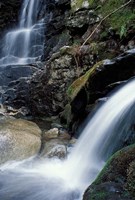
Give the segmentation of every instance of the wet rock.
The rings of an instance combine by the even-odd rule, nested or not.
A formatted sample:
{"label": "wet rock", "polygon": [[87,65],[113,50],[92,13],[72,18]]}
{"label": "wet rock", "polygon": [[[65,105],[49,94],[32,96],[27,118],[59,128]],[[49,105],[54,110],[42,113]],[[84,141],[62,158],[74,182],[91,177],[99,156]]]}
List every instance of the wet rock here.
{"label": "wet rock", "polygon": [[[86,51],[86,55],[85,52],[82,57],[75,57],[76,55],[77,47],[72,47],[66,46],[65,48],[63,47],[57,54],[53,54],[53,55],[47,63],[46,65],[46,69],[35,74],[30,81],[30,108],[33,114],[37,114],[44,115],[46,112],[46,115],[56,115],[62,111],[65,105],[68,100],[66,95],[65,94],[66,91],[71,82],[76,78],[82,74],[95,62],[93,56],[89,58],[89,51]],[[77,60],[75,59],[78,59],[78,63],[77,65]]]}
{"label": "wet rock", "polygon": [[133,197],[135,197],[135,160],[132,162],[131,162],[127,171],[127,180],[125,188],[130,192]]}
{"label": "wet rock", "polygon": [[47,64],[46,69],[47,70],[42,71],[42,73],[36,75],[31,79],[30,84],[30,105],[33,115],[35,112],[35,114],[39,113],[40,115],[45,113],[48,115],[55,115],[59,113],[62,109],[64,106],[64,102],[66,98],[65,93],[66,88],[67,88],[69,83],[74,77],[76,73],[75,67],[71,66],[72,60],[72,56],[68,55],[66,55],[52,60]]}
{"label": "wet rock", "polygon": [[55,128],[51,129],[48,131],[44,133],[44,139],[47,140],[59,138],[58,137],[59,132],[58,128]]}
{"label": "wet rock", "polygon": [[66,24],[66,25],[69,30],[71,35],[79,34],[82,35],[86,32],[89,26],[94,24],[98,22],[99,21],[99,17],[96,15],[95,15],[94,11],[89,10],[85,9],[87,10],[80,10],[74,13],[67,19]]}
{"label": "wet rock", "polygon": [[62,159],[66,157],[67,155],[67,150],[66,146],[68,142],[67,141],[63,141],[57,138],[58,139],[52,139],[48,140],[48,141],[43,139],[42,142],[42,148],[39,156],[42,158],[51,158],[56,157]]}
{"label": "wet rock", "polygon": [[[58,53],[52,56],[52,57],[47,63],[44,70],[38,69],[31,79],[24,77],[18,80],[11,82],[7,91],[3,95],[2,93],[4,104],[12,106],[18,109],[23,106],[27,108],[33,116],[38,115],[42,116],[46,116],[57,115],[64,110],[65,105],[70,105],[67,103],[71,103],[68,116],[70,122],[71,115],[71,111],[75,111],[77,115],[84,112],[87,105],[93,105],[97,99],[102,98],[108,94],[114,87],[107,87],[117,82],[126,80],[134,75],[134,69],[135,55],[134,51],[129,51],[111,60],[102,61],[91,67],[95,61],[93,57],[89,57],[92,51],[91,47],[86,47],[81,55],[75,59],[77,47],[69,47],[64,48]],[[78,77],[79,77],[75,82],[74,80]],[[79,64],[77,66],[76,60]],[[72,85],[69,87],[70,83]]]}
{"label": "wet rock", "polygon": [[57,123],[52,123],[51,126],[51,128],[56,128],[61,129],[62,127],[62,125]]}
{"label": "wet rock", "polygon": [[70,140],[70,136],[67,132],[67,131],[63,129],[62,129],[55,128],[51,129],[46,132],[44,132],[43,137],[46,141],[53,139],[57,139],[61,140],[65,141],[63,140],[67,141],[65,140]]}
{"label": "wet rock", "polygon": [[103,183],[97,186],[93,186],[93,188],[91,185],[90,191],[85,193],[84,198],[86,200],[114,200],[114,199],[121,200],[130,200],[129,198],[127,199],[127,197],[123,198],[121,196],[121,192],[122,194],[123,190],[120,184],[118,184],[113,182],[109,183],[111,182],[105,182],[107,183]]}
{"label": "wet rock", "polygon": [[70,140],[70,135],[65,131],[57,128],[53,128],[48,131],[43,133],[42,142],[42,148],[41,150],[40,157],[45,157],[43,158],[49,157],[47,158],[57,157],[61,159],[65,158],[67,155],[67,146]]}
{"label": "wet rock", "polygon": [[92,184],[86,191],[83,198],[85,200],[92,200],[96,199],[111,200],[115,199],[126,200],[133,200],[135,196],[134,183],[134,175],[135,149],[135,145],[131,145],[121,150],[116,153],[110,158],[105,166],[97,178]]}
{"label": "wet rock", "polygon": [[84,113],[84,117],[86,116],[85,113],[88,104],[89,105],[93,105],[96,101],[97,100],[107,96],[107,94],[117,86],[118,86],[117,81],[121,83],[133,76],[135,75],[134,71],[135,53],[133,49],[132,51],[128,51],[121,55],[111,60],[104,60],[99,62],[90,69],[82,76],[75,80],[68,89],[67,92],[70,102],[72,114],[72,124],[74,120],[76,122],[80,120],[80,115],[82,118],[82,115],[77,114],[79,113]]}
{"label": "wet rock", "polygon": [[14,85],[14,81],[16,81],[20,79],[20,78],[29,77],[33,74],[34,74],[34,73],[37,69],[36,67],[28,65],[21,65],[17,66],[13,65],[15,66],[5,66],[0,68],[0,85],[3,86],[10,86]]}
{"label": "wet rock", "polygon": [[[88,88],[89,86],[90,96],[90,100],[92,103],[94,99],[94,95],[95,93],[95,98],[99,97],[103,97],[105,95],[110,91],[106,89],[107,86],[118,81],[124,81],[134,76],[134,64],[135,55],[134,53],[126,52],[125,53],[109,61],[109,60],[104,62],[106,63],[100,66],[102,67],[97,68],[94,73],[89,80],[90,80],[89,84]],[[92,88],[93,82],[95,87],[93,91]],[[102,84],[99,84],[100,83]]]}
{"label": "wet rock", "polygon": [[48,158],[56,158],[54,157],[61,159],[65,159],[67,155],[67,150],[65,145],[59,145],[61,144],[57,145],[50,149],[51,150],[47,152],[45,156]]}
{"label": "wet rock", "polygon": [[4,163],[11,160],[21,160],[34,156],[39,152],[41,144],[40,135],[41,135],[41,131],[39,128],[35,123],[28,121],[20,119],[7,118],[3,118],[1,119],[0,120],[0,164]]}
{"label": "wet rock", "polygon": [[71,0],[71,6],[72,10],[76,11],[80,9],[87,8],[91,5],[90,4],[88,0],[83,1],[75,0]]}
{"label": "wet rock", "polygon": [[6,67],[1,67],[0,72],[0,84],[2,88],[1,92],[2,102],[5,106],[10,107],[12,106],[13,107],[17,109],[21,109],[22,107],[26,107],[25,108],[29,114],[29,109],[27,109],[28,102],[29,96],[29,84],[28,84],[30,76],[38,69],[34,66],[4,66]]}
{"label": "wet rock", "polygon": [[77,141],[77,139],[73,137],[70,141],[69,144],[70,145],[74,145]]}
{"label": "wet rock", "polygon": [[66,29],[65,23],[66,19],[66,16],[69,15],[68,12],[70,9],[70,0],[63,0],[59,1],[51,0],[52,1],[48,0],[46,2],[46,11],[49,15],[50,12],[50,19],[49,17],[48,22],[46,25],[46,39],[44,47],[44,51],[43,60],[46,60],[46,58],[50,57],[51,54],[57,51],[63,46],[69,43],[70,37],[67,30]]}

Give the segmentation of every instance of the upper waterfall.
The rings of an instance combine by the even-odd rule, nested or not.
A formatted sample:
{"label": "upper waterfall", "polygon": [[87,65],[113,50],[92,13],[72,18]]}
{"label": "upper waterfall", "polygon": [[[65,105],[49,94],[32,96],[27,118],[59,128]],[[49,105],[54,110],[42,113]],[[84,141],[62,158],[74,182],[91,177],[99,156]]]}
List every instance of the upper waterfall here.
{"label": "upper waterfall", "polygon": [[20,19],[20,28],[31,28],[34,23],[36,23],[37,18],[39,1],[31,0],[24,0],[24,1],[21,14]]}
{"label": "upper waterfall", "polygon": [[24,0],[22,4],[21,13],[19,18],[19,22],[18,27],[16,30],[12,30],[7,33],[4,39],[3,43],[3,48],[0,60],[0,65],[21,64],[27,64],[35,62],[43,53],[43,49],[44,35],[45,26],[44,19],[38,19],[39,8],[40,6],[40,1],[34,0]]}

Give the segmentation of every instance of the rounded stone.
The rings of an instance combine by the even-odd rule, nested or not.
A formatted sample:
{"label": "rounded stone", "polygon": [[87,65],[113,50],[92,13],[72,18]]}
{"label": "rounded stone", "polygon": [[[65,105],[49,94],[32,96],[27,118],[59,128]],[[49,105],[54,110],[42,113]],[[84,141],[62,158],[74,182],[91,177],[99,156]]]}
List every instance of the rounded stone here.
{"label": "rounded stone", "polygon": [[13,160],[22,160],[31,157],[35,155],[39,152],[41,145],[41,138],[40,140],[41,131],[38,126],[34,123],[26,120],[21,119],[3,118],[4,119],[0,119],[0,164],[2,164],[8,161]]}

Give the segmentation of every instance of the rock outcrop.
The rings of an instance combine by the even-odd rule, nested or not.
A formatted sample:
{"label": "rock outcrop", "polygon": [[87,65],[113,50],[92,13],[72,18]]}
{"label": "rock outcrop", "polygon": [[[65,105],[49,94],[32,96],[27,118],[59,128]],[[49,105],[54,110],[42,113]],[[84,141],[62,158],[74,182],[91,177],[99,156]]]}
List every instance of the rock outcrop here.
{"label": "rock outcrop", "polygon": [[[10,105],[16,108],[27,107],[30,111],[32,115],[48,116],[53,115],[58,115],[64,108],[67,103],[71,103],[68,98],[72,96],[66,94],[67,88],[69,93],[71,93],[72,83],[79,77],[85,74],[87,70],[92,69],[93,65],[102,59],[113,58],[125,50],[135,48],[135,41],[133,35],[135,32],[128,27],[127,34],[128,36],[117,34],[118,27],[111,28],[113,18],[106,24],[105,22],[101,24],[85,45],[81,46],[82,44],[96,27],[99,22],[103,18],[104,14],[101,8],[97,9],[96,2],[92,3],[88,1],[89,5],[85,7],[81,0],[79,9],[74,10],[69,0],[55,1],[54,0],[48,1],[41,0],[41,10],[39,14],[39,18],[46,17],[46,23],[45,32],[46,36],[44,48],[44,55],[42,55],[42,60],[46,60],[50,58],[45,64],[43,63],[42,67],[36,71],[32,78],[15,82],[14,86],[9,89],[3,96],[3,101],[8,105]],[[92,85],[93,89],[88,89],[88,94],[84,89],[86,85],[82,87],[81,93],[76,93],[80,96],[72,101],[72,109],[79,113],[84,111],[87,104],[92,104],[99,98],[105,96],[110,89],[106,89],[107,85],[111,84],[118,81],[127,79],[134,75],[133,70],[128,69],[128,65],[124,64],[124,72],[122,68],[123,62],[127,57],[131,58],[130,68],[133,67],[134,52],[122,55],[123,58],[117,58],[111,61],[99,69],[101,72],[95,74],[92,79]],[[105,3],[100,1],[102,8],[106,7]],[[128,6],[126,12],[127,10],[131,16],[130,6]],[[73,2],[78,6],[79,1],[71,1]],[[117,66],[122,66],[117,70]],[[124,13],[121,14],[124,18]],[[120,76],[120,69],[122,74]],[[104,80],[106,77],[106,84]],[[113,64],[114,61],[117,64]],[[119,2],[117,6],[119,6]]]}
{"label": "rock outcrop", "polygon": [[52,53],[53,53],[57,51],[63,46],[68,44],[70,39],[70,36],[67,30],[66,29],[66,18],[69,14],[69,11],[71,7],[70,4],[70,0],[57,0],[59,1],[52,0],[48,0],[45,2],[46,6],[46,15],[48,12],[48,16],[50,16],[50,18],[48,18],[48,20],[46,24],[46,30],[45,32],[46,38],[44,46],[44,54],[42,57],[43,60],[48,60],[46,59],[52,55]]}

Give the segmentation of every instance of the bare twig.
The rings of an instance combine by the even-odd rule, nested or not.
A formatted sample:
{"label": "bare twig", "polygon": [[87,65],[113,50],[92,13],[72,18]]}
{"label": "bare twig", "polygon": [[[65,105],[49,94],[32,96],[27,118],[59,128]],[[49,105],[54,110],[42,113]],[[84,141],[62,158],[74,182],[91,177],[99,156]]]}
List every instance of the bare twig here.
{"label": "bare twig", "polygon": [[98,31],[98,29],[103,22],[104,21],[113,14],[125,7],[130,4],[133,0],[129,0],[129,1],[118,8],[116,9],[112,12],[105,16],[96,27],[92,32],[87,38],[81,46],[80,49],[82,48],[93,35],[96,31],[97,29]]}

